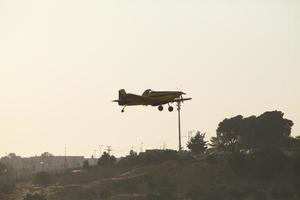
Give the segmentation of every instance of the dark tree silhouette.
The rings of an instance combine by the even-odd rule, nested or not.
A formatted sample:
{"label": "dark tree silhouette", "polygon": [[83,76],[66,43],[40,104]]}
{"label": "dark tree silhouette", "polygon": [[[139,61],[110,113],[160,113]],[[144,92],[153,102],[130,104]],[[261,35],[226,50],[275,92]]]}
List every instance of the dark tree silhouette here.
{"label": "dark tree silhouette", "polygon": [[207,148],[207,141],[204,141],[205,135],[205,133],[200,133],[200,131],[197,131],[196,135],[189,140],[191,141],[188,141],[187,146],[190,151],[196,153],[203,153]]}
{"label": "dark tree silhouette", "polygon": [[116,160],[116,158],[112,155],[110,155],[106,152],[104,152],[100,158],[99,157],[97,165],[102,166],[110,166],[114,165],[114,164]]}
{"label": "dark tree silhouette", "polygon": [[240,138],[242,130],[243,125],[242,127],[243,116],[239,115],[238,116],[228,119],[226,119],[219,123],[219,125],[217,129],[217,138],[220,145],[221,143],[223,147],[228,150],[235,151],[240,141]]}
{"label": "dark tree silhouette", "polygon": [[41,154],[41,157],[50,157],[54,155],[48,152],[45,152]]}
{"label": "dark tree silhouette", "polygon": [[138,156],[137,152],[133,151],[135,150],[130,150],[129,155],[129,156],[133,157],[137,157]]}
{"label": "dark tree silhouette", "polygon": [[255,136],[255,141],[258,147],[268,146],[277,147],[283,147],[285,138],[289,137],[290,136],[292,125],[293,127],[293,122],[290,120],[282,118],[285,114],[279,111],[273,111],[271,112],[266,112],[261,115],[257,118]]}
{"label": "dark tree silhouette", "polygon": [[270,112],[266,112],[261,115],[257,117],[253,116],[244,119],[241,115],[228,119],[226,119],[219,123],[217,130],[217,138],[212,138],[211,143],[212,147],[222,147],[227,150],[236,151],[243,149],[259,149],[268,147],[277,148],[281,148],[290,145],[289,138],[293,124],[294,123],[290,120],[283,118],[284,113],[277,111],[272,111]]}
{"label": "dark tree silhouette", "polygon": [[209,145],[211,146],[211,148],[216,150],[221,151],[225,150],[225,148],[222,142],[218,137],[211,137]]}
{"label": "dark tree silhouette", "polygon": [[6,174],[6,173],[8,170],[8,166],[6,164],[2,163],[0,163],[0,177],[5,174]]}

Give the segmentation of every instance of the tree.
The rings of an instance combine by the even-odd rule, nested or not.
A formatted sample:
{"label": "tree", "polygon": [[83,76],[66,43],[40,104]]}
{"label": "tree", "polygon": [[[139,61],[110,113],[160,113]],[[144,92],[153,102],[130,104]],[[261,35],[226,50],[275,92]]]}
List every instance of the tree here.
{"label": "tree", "polygon": [[102,166],[111,166],[115,163],[116,159],[113,155],[109,155],[107,152],[104,152],[100,158],[99,157],[97,165]]}
{"label": "tree", "polygon": [[10,158],[15,158],[16,156],[16,154],[14,153],[9,153],[8,156]]}
{"label": "tree", "polygon": [[241,115],[228,119],[226,119],[219,123],[217,130],[217,138],[212,138],[211,143],[213,147],[216,146],[235,152],[241,149],[251,150],[265,148],[265,147],[280,148],[290,145],[289,138],[293,124],[294,123],[290,120],[283,118],[284,113],[277,111],[273,111],[269,112],[266,112],[259,116],[251,116],[247,118],[243,118]]}
{"label": "tree", "polygon": [[239,115],[238,116],[228,119],[227,118],[221,122],[219,124],[217,130],[217,137],[219,144],[221,144],[223,145],[225,149],[233,151],[235,151],[240,141],[240,138],[242,130],[242,124],[243,116]]}
{"label": "tree", "polygon": [[188,141],[187,146],[189,150],[190,148],[191,152],[198,153],[203,153],[207,148],[207,141],[204,141],[205,135],[205,133],[200,133],[200,131],[197,131],[196,135],[189,140],[191,141]]}
{"label": "tree", "polygon": [[41,154],[41,157],[50,157],[54,155],[48,152],[45,152]]}
{"label": "tree", "polygon": [[262,147],[266,146],[271,147],[283,147],[285,138],[289,137],[290,136],[292,125],[293,127],[293,122],[290,120],[283,118],[284,114],[280,111],[272,111],[270,112],[266,112],[259,116],[257,119],[255,130],[255,141],[258,147]]}
{"label": "tree", "polygon": [[137,152],[133,151],[135,150],[130,150],[129,155],[129,156],[134,157],[138,156]]}
{"label": "tree", "polygon": [[221,140],[217,137],[211,137],[209,145],[211,146],[211,148],[219,151],[223,151],[225,149],[223,144]]}
{"label": "tree", "polygon": [[1,176],[6,174],[8,170],[8,166],[6,164],[2,163],[0,163],[0,178]]}

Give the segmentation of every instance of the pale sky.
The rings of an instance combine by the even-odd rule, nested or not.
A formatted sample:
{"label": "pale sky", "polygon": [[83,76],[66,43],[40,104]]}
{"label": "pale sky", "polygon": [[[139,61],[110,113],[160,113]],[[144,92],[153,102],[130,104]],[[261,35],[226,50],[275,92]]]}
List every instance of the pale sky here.
{"label": "pale sky", "polygon": [[250,115],[259,115],[265,111],[280,110],[285,113],[285,117],[294,121],[293,135],[300,135],[300,0],[294,0],[111,0],[0,0],[0,157],[11,151],[23,156],[30,156],[47,151],[62,156],[66,145],[68,155],[83,155],[89,157],[99,145],[112,145],[113,153],[118,156],[127,154],[132,147],[139,152],[142,141],[144,149],[162,147],[165,141],[167,147],[176,149],[178,145],[177,112],[169,113],[166,108],[163,112],[159,112],[156,107],[127,107],[124,113],[119,112],[122,108],[110,101],[118,97],[118,90],[123,87],[128,92],[141,94],[145,89],[162,90],[182,90],[194,100],[184,103],[182,111],[182,128],[184,145],[189,130],[198,130],[206,132],[207,139],[214,135],[219,122],[226,118],[240,114],[246,117]]}

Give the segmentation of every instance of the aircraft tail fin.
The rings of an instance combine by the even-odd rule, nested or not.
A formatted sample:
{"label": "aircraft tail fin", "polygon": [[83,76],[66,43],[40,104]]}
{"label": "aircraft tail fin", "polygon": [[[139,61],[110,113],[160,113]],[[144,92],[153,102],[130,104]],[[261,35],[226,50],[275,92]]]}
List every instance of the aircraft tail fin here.
{"label": "aircraft tail fin", "polygon": [[125,99],[123,98],[126,96],[126,92],[125,89],[120,89],[119,92],[119,100]]}

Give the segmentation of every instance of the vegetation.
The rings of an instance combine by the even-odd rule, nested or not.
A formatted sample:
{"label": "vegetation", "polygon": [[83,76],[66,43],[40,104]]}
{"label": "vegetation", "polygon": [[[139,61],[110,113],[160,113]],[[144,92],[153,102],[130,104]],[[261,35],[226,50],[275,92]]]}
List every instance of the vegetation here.
{"label": "vegetation", "polygon": [[6,183],[0,184],[0,193],[6,194],[10,194],[14,192],[16,188],[16,187],[15,183],[11,182],[10,183]]}
{"label": "vegetation", "polygon": [[[60,179],[54,180],[52,176],[44,171],[34,175],[34,183],[45,187],[55,183],[55,187],[41,189],[41,191],[51,191],[51,195],[44,196],[39,193],[27,194],[23,200],[55,200],[59,199],[72,200],[111,199],[169,200],[177,199],[206,200],[222,199],[227,200],[256,199],[254,200],[287,199],[295,200],[300,198],[300,137],[294,137],[290,135],[293,124],[291,120],[283,118],[283,113],[279,111],[265,112],[258,117],[254,116],[245,118],[240,115],[232,118],[226,119],[219,123],[216,136],[210,139],[210,150],[208,148],[204,133],[199,132],[187,142],[190,152],[179,153],[174,150],[147,150],[139,154],[131,149],[128,155],[118,160],[106,152],[99,158],[97,166],[90,166],[86,160],[83,166],[84,170],[69,171],[60,175]],[[7,174],[7,166],[0,165],[0,174]],[[4,190],[0,189],[0,198]],[[5,186],[7,191],[14,191]],[[45,152],[45,156],[51,156]]]}
{"label": "vegetation", "polygon": [[24,198],[24,200],[47,200],[45,196],[43,194],[37,193],[33,193],[35,194],[28,193]]}
{"label": "vegetation", "polygon": [[33,178],[33,182],[36,184],[40,185],[41,186],[47,186],[51,183],[52,179],[52,178],[51,174],[48,173],[44,171],[34,174]]}
{"label": "vegetation", "polygon": [[98,166],[105,166],[103,167],[113,166],[115,164],[116,160],[116,158],[112,155],[110,155],[106,152],[104,152],[102,156],[98,159]]}
{"label": "vegetation", "polygon": [[272,148],[283,148],[288,146],[287,142],[290,138],[291,129],[294,123],[290,120],[283,118],[284,113],[277,111],[270,112],[266,112],[261,115],[257,117],[253,116],[247,118],[243,118],[243,116],[239,115],[230,119],[226,119],[219,123],[217,130],[217,136],[211,139],[211,146],[219,150],[230,151],[234,152],[242,150],[252,150],[259,149],[267,147]]}
{"label": "vegetation", "polygon": [[86,159],[83,163],[83,169],[85,169],[89,168],[89,161],[87,160]]}
{"label": "vegetation", "polygon": [[189,140],[191,141],[188,141],[187,146],[190,151],[194,153],[204,153],[204,152],[207,148],[207,141],[204,140],[205,136],[205,133],[200,133],[198,130],[196,134],[196,135]]}

